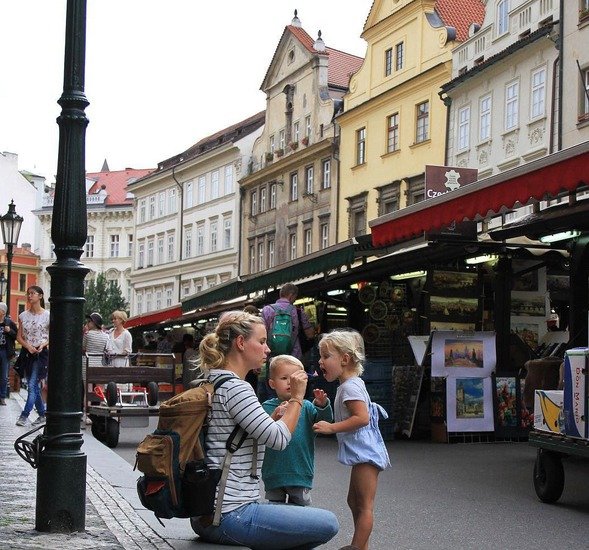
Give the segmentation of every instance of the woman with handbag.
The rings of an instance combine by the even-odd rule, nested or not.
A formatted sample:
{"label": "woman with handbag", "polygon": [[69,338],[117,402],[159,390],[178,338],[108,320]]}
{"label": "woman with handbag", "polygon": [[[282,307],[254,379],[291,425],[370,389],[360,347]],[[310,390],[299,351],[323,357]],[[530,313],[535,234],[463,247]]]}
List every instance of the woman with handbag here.
{"label": "woman with handbag", "polygon": [[6,406],[6,400],[9,396],[9,361],[15,355],[14,346],[17,330],[15,323],[7,315],[7,306],[4,302],[0,302],[0,406]]}
{"label": "woman with handbag", "polygon": [[34,427],[45,423],[45,405],[41,392],[41,386],[47,375],[49,335],[49,326],[50,316],[49,311],[45,310],[44,295],[43,290],[37,286],[32,286],[27,289],[27,301],[30,308],[19,314],[19,325],[17,333],[17,340],[22,346],[19,362],[23,362],[24,373],[27,380],[27,387],[28,391],[26,403],[21,415],[15,424],[19,426],[26,426],[29,422],[28,418],[34,406],[39,416],[33,423]]}

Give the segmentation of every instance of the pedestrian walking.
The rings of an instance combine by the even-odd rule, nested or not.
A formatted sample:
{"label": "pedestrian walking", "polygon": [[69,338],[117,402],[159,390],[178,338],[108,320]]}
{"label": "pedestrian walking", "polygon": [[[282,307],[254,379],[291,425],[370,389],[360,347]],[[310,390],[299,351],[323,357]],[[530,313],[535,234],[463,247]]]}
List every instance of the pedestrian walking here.
{"label": "pedestrian walking", "polygon": [[261,318],[239,311],[231,311],[222,315],[215,330],[204,337],[200,345],[200,356],[203,367],[209,370],[209,377],[213,384],[219,376],[233,375],[214,392],[211,418],[204,444],[209,468],[221,469],[225,453],[225,444],[234,428],[239,425],[247,434],[240,448],[233,454],[222,502],[220,526],[213,525],[211,515],[191,518],[192,529],[205,541],[219,544],[240,545],[259,550],[305,549],[319,546],[334,538],[339,528],[335,515],[329,511],[316,508],[264,503],[259,502],[259,478],[266,445],[278,450],[286,448],[296,427],[302,409],[307,377],[304,371],[298,370],[290,376],[291,398],[283,416],[275,421],[262,408],[251,385],[244,380],[247,372],[264,364],[269,351],[265,326]]}
{"label": "pedestrian walking", "polygon": [[337,434],[338,444],[338,460],[343,464],[352,466],[347,501],[352,513],[354,524],[354,533],[351,545],[339,550],[367,550],[374,519],[373,509],[379,473],[390,465],[389,457],[378,426],[379,405],[372,403],[363,381],[360,377],[363,371],[362,361],[365,359],[363,339],[357,331],[335,330],[323,336],[319,343],[320,353],[319,365],[327,381],[339,380],[334,406],[335,412],[335,423],[320,421],[314,425],[315,432],[322,434]]}
{"label": "pedestrian walking", "polygon": [[15,355],[14,346],[17,333],[17,327],[7,314],[7,306],[5,302],[0,302],[0,406],[6,406],[6,400],[9,396],[9,371],[10,359]]}
{"label": "pedestrian walking", "polygon": [[22,369],[27,380],[27,398],[25,406],[16,423],[19,426],[26,426],[29,422],[29,417],[34,405],[39,417],[33,422],[34,426],[45,423],[45,404],[43,400],[41,388],[47,378],[50,312],[45,309],[44,292],[40,287],[34,285],[27,288],[27,301],[29,308],[19,314],[19,324],[17,332],[17,341],[22,347],[18,361],[22,363]]}

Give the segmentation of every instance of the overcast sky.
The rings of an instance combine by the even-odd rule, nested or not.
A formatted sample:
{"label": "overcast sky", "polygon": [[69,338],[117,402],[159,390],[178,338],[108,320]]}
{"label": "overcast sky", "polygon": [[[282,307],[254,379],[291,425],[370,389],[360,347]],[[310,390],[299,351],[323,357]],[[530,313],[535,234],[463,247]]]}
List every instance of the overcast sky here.
{"label": "overcast sky", "polygon": [[[158,162],[181,152],[203,137],[265,109],[265,96],[259,89],[283,30],[291,22],[295,8],[304,29],[314,38],[320,28],[326,46],[364,56],[367,43],[359,37],[373,0],[248,0],[210,1],[199,0],[88,0],[85,92],[90,104],[86,111],[89,122],[86,134],[86,168],[88,172],[100,171],[105,157],[111,170],[134,168],[155,168]],[[62,94],[66,0],[3,0],[0,27],[0,50],[2,54],[0,89],[0,150],[19,154],[19,169],[44,175],[49,183],[53,182],[57,167],[58,127],[55,121],[62,109],[56,102]]]}

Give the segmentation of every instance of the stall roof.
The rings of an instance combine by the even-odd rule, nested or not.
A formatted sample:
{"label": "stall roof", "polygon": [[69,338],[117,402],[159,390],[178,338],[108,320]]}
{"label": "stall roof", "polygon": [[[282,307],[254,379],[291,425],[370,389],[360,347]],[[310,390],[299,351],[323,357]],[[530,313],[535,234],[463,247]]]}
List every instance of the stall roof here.
{"label": "stall roof", "polygon": [[125,324],[125,329],[141,327],[145,328],[159,324],[179,317],[183,313],[180,305],[158,311],[136,316],[129,319]]}
{"label": "stall roof", "polygon": [[494,175],[462,188],[402,209],[370,221],[373,245],[378,247],[387,245],[421,235],[426,232],[466,220],[475,220],[523,205],[567,192],[575,191],[578,187],[589,185],[589,141],[538,159],[499,174]]}

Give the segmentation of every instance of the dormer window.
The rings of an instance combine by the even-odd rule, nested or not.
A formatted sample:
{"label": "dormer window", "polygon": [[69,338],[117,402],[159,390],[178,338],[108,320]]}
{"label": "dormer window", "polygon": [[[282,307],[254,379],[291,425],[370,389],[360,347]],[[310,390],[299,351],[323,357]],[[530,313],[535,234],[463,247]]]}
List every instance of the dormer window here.
{"label": "dormer window", "polygon": [[496,33],[498,37],[508,32],[509,28],[509,0],[500,0],[497,5],[496,18]]}

